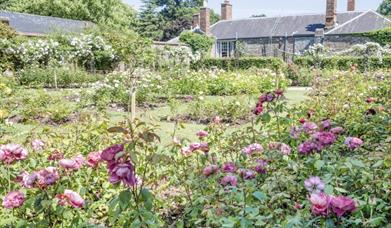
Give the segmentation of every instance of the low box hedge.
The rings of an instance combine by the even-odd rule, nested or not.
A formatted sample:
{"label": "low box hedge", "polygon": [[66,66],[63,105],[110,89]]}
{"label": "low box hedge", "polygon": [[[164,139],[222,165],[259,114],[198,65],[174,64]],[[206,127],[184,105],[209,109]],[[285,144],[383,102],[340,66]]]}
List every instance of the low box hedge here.
{"label": "low box hedge", "polygon": [[246,57],[244,58],[238,58],[240,59],[232,58],[211,58],[203,59],[197,62],[192,64],[192,69],[210,69],[215,68],[222,69],[230,71],[231,70],[244,70],[248,69],[252,67],[262,68],[266,68],[274,70],[283,70],[286,66],[283,60],[279,58],[253,57]]}
{"label": "low box hedge", "polygon": [[391,56],[383,56],[382,58],[376,57],[364,58],[366,57],[360,57],[338,56],[330,57],[323,58],[317,63],[313,58],[309,57],[296,57],[293,62],[300,67],[304,67],[309,68],[317,66],[322,69],[329,69],[348,70],[354,64],[356,64],[360,70],[391,69]]}

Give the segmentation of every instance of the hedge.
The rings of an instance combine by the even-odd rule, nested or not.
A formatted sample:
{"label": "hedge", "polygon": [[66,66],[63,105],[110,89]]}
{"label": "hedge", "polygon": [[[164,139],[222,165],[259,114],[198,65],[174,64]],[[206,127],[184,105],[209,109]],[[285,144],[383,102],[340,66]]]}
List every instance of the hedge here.
{"label": "hedge", "polygon": [[[381,59],[377,57],[372,57],[368,58],[362,57],[335,56],[336,57],[327,57],[322,59],[318,67],[322,69],[329,69],[348,70],[354,64],[356,64],[360,70],[375,69],[391,69],[391,56],[385,56]],[[317,65],[312,57],[296,57],[293,62],[300,67],[305,67],[307,68],[314,67]]]}
{"label": "hedge", "polygon": [[197,62],[193,63],[191,67],[196,70],[201,69],[210,69],[214,68],[223,69],[228,71],[237,69],[241,70],[245,70],[253,67],[262,68],[266,68],[274,70],[284,70],[286,65],[282,59],[278,58],[268,58],[264,57],[260,58],[250,57],[241,58],[237,59],[233,58],[211,58],[203,59]]}

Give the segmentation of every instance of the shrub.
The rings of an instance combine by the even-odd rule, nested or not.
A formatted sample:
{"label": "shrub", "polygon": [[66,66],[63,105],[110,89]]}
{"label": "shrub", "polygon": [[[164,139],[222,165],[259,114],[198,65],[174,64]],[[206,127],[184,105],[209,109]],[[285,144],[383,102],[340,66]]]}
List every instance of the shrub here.
{"label": "shrub", "polygon": [[[391,56],[385,56],[381,58],[377,57],[368,57],[370,58],[362,57],[353,57],[342,56],[338,57],[325,57],[321,59],[319,64],[321,69],[329,69],[348,70],[353,66],[351,65],[355,65],[362,71],[366,70],[387,69],[391,69]],[[294,59],[294,63],[301,67],[311,68],[312,67],[316,67],[317,65],[313,58],[309,57],[297,57]]]}
{"label": "shrub", "polygon": [[194,69],[211,69],[215,68],[220,69],[231,71],[232,70],[244,70],[252,68],[265,68],[277,71],[284,70],[285,64],[282,59],[278,58],[264,58],[246,57],[244,58],[240,58],[236,59],[232,58],[215,58],[203,59],[193,64],[192,67]]}
{"label": "shrub", "polygon": [[362,34],[364,35],[362,36],[368,37],[375,42],[376,42],[382,45],[391,45],[391,38],[390,40],[391,34],[391,27],[389,27],[382,30],[375,31]]}
{"label": "shrub", "polygon": [[64,88],[81,87],[86,85],[90,83],[98,81],[102,77],[94,74],[87,73],[86,71],[79,69],[71,69],[65,66],[63,67],[50,67],[42,68],[34,65],[27,68],[23,69],[18,72],[18,79],[21,85],[32,87],[45,87],[54,88],[56,85],[60,88]]}
{"label": "shrub", "polygon": [[186,44],[192,49],[193,53],[197,53],[198,52],[202,54],[203,55],[207,55],[210,50],[211,50],[212,46],[214,43],[214,39],[205,35],[198,34],[194,32],[190,31],[186,31],[181,33],[180,37],[180,41]]}

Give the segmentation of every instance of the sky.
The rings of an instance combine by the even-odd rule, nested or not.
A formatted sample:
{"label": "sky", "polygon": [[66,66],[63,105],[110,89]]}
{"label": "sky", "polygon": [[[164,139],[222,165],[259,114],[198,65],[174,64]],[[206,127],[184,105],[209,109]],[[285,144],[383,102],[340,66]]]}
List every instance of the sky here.
{"label": "sky", "polygon": [[[231,0],[233,7],[233,15],[234,19],[243,18],[247,18],[253,15],[265,14],[268,16],[291,15],[301,14],[318,13],[325,13],[326,0]],[[356,10],[361,11],[372,9],[376,10],[382,1],[383,0],[356,0]],[[213,9],[220,14],[220,6],[223,0],[209,0],[208,6]],[[347,5],[347,0],[338,0],[338,12],[342,12],[346,11]],[[141,7],[141,0],[123,0],[127,3],[137,9]]]}

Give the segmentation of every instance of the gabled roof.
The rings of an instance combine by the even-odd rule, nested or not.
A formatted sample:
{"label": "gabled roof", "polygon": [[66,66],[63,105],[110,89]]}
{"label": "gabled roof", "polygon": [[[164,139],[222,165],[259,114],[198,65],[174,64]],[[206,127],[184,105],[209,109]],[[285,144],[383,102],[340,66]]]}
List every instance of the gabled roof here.
{"label": "gabled roof", "polygon": [[328,34],[332,35],[339,34],[349,34],[369,32],[371,31],[378,30],[382,29],[386,27],[391,26],[391,20],[381,15],[374,11],[370,10],[360,15],[345,23],[340,25],[337,27],[327,32],[326,35]]}
{"label": "gabled roof", "polygon": [[34,36],[40,36],[48,34],[56,31],[68,33],[78,33],[82,32],[85,28],[90,27],[95,25],[90,22],[66,19],[54,17],[42,16],[22,13],[18,13],[6,11],[0,11],[0,17],[8,18],[9,24],[18,34]]}
{"label": "gabled roof", "polygon": [[[211,33],[218,39],[254,38],[268,37],[299,36],[313,36],[317,28],[324,28],[325,14],[314,14],[312,15],[303,15],[289,16],[273,17],[253,18],[237,20],[221,21],[211,27]],[[335,33],[328,33],[331,34],[347,34],[365,32],[381,29],[391,25],[390,21],[384,17],[372,11],[366,12],[353,12],[337,13],[337,26],[331,31],[335,30]],[[357,17],[357,22],[354,21]],[[342,30],[336,30],[340,28]],[[351,25],[350,23],[355,23]]]}

